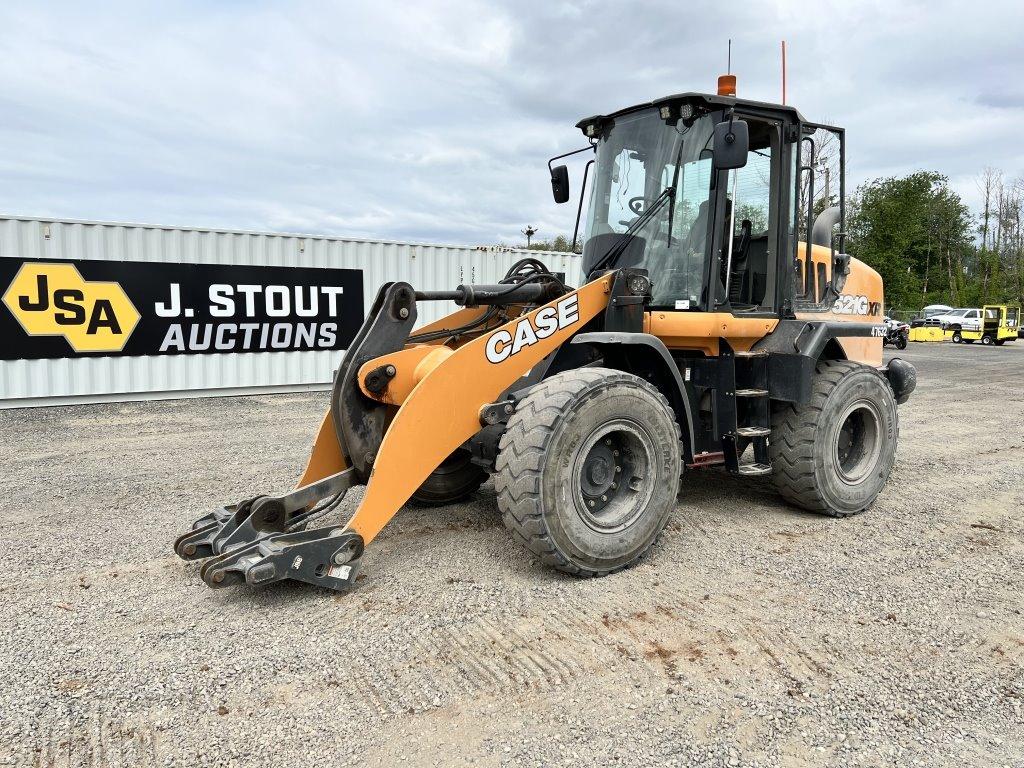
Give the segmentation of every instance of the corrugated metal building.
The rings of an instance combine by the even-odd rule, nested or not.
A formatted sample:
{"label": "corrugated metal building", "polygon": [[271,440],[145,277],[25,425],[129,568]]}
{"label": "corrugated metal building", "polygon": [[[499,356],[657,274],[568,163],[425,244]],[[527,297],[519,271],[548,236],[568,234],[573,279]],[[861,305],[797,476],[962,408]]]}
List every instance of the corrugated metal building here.
{"label": "corrugated metal building", "polygon": [[[405,280],[419,290],[446,290],[463,283],[492,283],[500,280],[513,262],[528,254],[539,258],[553,271],[564,272],[569,283],[579,285],[579,257],[560,253],[377,241],[318,236],[204,229],[184,229],[149,225],[9,217],[0,217],[0,258],[98,260],[270,266],[347,268],[363,270],[363,292],[367,308],[381,283]],[[97,357],[0,361],[0,407],[16,407],[92,401],[216,395],[325,388],[344,353],[329,351],[291,351],[190,355]],[[447,303],[425,302],[420,305],[420,324],[432,321],[456,307]]]}

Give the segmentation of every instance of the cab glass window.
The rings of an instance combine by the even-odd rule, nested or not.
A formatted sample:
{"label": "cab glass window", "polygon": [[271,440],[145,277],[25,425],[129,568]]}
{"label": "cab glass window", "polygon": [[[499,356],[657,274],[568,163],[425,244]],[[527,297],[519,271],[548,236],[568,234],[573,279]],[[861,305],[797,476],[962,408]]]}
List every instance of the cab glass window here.
{"label": "cab glass window", "polygon": [[771,303],[774,280],[776,229],[779,216],[776,208],[779,198],[772,190],[779,185],[772,179],[781,173],[776,160],[780,146],[780,136],[778,123],[746,118],[750,134],[750,147],[745,165],[728,173],[726,216],[731,218],[731,258],[728,258],[729,232],[727,227],[724,244],[727,258],[722,267],[722,289],[727,290],[729,303],[734,312],[753,311]]}

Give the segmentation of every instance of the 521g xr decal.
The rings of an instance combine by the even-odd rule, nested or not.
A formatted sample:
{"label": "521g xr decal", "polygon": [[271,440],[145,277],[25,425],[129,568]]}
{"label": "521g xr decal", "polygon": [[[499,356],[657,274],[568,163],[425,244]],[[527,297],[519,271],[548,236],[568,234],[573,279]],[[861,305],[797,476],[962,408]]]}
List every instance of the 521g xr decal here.
{"label": "521g xr decal", "polygon": [[837,299],[831,311],[835,314],[873,316],[877,316],[881,314],[881,302],[875,301],[870,301],[866,296],[862,295],[857,296],[846,294],[842,294]]}

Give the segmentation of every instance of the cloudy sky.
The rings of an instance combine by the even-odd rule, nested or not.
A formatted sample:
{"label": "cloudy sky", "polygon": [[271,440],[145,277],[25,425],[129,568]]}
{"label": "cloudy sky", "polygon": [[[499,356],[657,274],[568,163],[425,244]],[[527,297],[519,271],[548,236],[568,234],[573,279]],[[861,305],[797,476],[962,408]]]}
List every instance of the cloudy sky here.
{"label": "cloudy sky", "polygon": [[[780,94],[779,40],[788,40],[790,101],[808,117],[848,128],[850,182],[924,168],[944,172],[971,203],[977,200],[974,178],[986,164],[1013,176],[1024,173],[1024,3],[1007,1],[763,2],[480,2],[204,1],[153,4],[112,0],[102,3],[3,3],[0,19],[0,213],[333,234],[475,244],[520,241],[519,229],[531,223],[546,237],[571,230],[575,206],[552,204],[545,165],[548,156],[584,145],[574,124],[579,118],[680,91],[713,89],[725,66],[726,39],[733,38],[733,66],[742,96],[777,102]],[[573,167],[574,194],[581,178]]]}

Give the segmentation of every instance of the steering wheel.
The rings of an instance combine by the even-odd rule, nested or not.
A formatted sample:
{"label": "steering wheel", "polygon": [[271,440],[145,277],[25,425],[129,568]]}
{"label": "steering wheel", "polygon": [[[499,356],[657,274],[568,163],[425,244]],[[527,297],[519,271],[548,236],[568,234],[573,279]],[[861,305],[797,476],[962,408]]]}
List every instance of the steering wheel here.
{"label": "steering wheel", "polygon": [[646,198],[642,196],[632,197],[628,202],[628,208],[634,213],[639,215],[643,212],[646,202]]}

